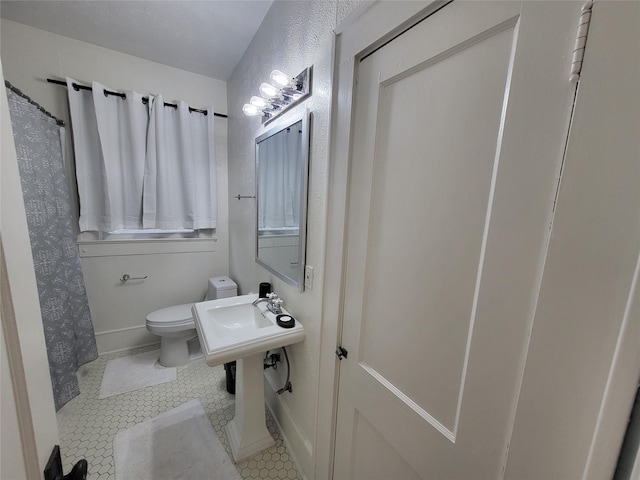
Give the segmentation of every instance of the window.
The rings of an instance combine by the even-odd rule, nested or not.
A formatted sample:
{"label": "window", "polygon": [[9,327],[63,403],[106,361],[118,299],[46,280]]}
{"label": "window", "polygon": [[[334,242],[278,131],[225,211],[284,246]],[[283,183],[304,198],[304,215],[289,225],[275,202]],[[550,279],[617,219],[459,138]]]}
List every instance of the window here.
{"label": "window", "polygon": [[216,228],[217,206],[216,172],[212,110],[193,111],[186,103],[167,104],[161,95],[146,99],[141,94],[130,91],[122,93],[114,92],[94,81],[91,90],[76,88],[77,83],[67,78],[76,162],[76,174],[80,204],[80,232],[95,232],[91,236],[100,239],[148,236],[185,238],[198,237]]}

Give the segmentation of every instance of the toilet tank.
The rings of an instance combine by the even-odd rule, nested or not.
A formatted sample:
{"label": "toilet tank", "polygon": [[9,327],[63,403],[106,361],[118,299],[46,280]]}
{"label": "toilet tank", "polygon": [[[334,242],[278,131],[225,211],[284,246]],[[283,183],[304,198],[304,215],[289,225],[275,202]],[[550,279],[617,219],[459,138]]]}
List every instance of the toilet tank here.
{"label": "toilet tank", "polygon": [[237,284],[227,276],[221,276],[217,277],[209,278],[206,300],[213,300],[237,296]]}

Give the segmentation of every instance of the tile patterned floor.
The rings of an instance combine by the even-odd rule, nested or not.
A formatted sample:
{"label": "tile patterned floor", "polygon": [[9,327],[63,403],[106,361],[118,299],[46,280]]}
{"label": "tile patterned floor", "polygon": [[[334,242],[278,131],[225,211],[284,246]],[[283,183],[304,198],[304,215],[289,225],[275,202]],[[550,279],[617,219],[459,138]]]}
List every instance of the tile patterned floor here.
{"label": "tile patterned floor", "polygon": [[[103,373],[108,360],[126,355],[133,355],[158,348],[154,346],[101,356],[93,362],[82,367],[78,373],[82,393],[66,404],[58,413],[60,440],[65,474],[77,460],[85,457],[89,464],[88,480],[104,480],[116,478],[113,457],[113,440],[117,432],[131,427],[198,397],[207,412],[213,428],[231,458],[231,450],[223,427],[234,417],[234,396],[226,392],[224,366],[210,368],[202,359],[178,368],[176,381],[153,386],[103,399],[98,399]],[[235,466],[245,480],[270,479],[301,479],[271,416],[267,410],[267,426],[276,441],[275,446]]]}

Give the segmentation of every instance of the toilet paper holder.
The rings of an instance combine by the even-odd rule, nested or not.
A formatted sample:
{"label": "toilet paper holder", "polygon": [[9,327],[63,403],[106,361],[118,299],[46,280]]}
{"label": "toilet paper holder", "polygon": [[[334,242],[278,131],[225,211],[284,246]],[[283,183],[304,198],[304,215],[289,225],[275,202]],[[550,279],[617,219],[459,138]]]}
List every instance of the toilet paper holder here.
{"label": "toilet paper holder", "polygon": [[128,274],[123,274],[123,275],[120,279],[120,281],[124,283],[130,280],[146,280],[148,277],[148,275],[143,277],[132,277]]}

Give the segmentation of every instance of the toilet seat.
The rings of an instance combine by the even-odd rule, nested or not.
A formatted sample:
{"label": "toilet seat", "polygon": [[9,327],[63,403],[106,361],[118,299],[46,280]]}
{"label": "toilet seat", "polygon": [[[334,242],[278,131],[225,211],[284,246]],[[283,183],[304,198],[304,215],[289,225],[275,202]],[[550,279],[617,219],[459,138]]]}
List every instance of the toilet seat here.
{"label": "toilet seat", "polygon": [[191,329],[195,329],[195,324],[192,316],[191,309],[194,303],[177,305],[161,309],[153,312],[148,315],[146,321],[148,327],[152,330],[157,330],[163,332],[177,332]]}
{"label": "toilet seat", "polygon": [[[149,313],[146,318],[146,328],[149,333],[160,337],[160,365],[167,367],[174,367],[184,365],[202,356],[198,335],[191,311],[194,302],[185,304],[171,306]],[[208,281],[208,289],[205,300],[210,300],[237,296],[237,285],[228,276],[212,277]]]}

